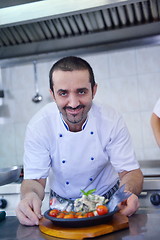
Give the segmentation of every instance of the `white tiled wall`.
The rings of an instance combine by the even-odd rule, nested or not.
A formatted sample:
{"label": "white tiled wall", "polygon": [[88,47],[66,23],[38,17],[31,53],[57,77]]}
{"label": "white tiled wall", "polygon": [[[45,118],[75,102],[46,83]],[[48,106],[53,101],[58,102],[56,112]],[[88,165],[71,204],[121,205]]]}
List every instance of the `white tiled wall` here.
{"label": "white tiled wall", "polygon": [[[90,63],[93,68],[98,86],[98,91],[95,100],[102,103],[106,103],[112,106],[117,110],[122,113],[128,127],[133,140],[133,143],[138,160],[160,159],[160,150],[155,141],[150,125],[150,118],[154,105],[160,96],[160,46],[148,46],[150,47],[145,47],[129,49],[125,49],[117,51],[107,52],[92,54],[80,55]],[[2,69],[3,85],[5,92],[4,104],[8,107],[10,117],[3,119],[3,108],[0,105],[0,167],[5,167],[17,164],[21,165],[23,156],[23,145],[25,129],[27,123],[33,114],[39,110],[44,105],[51,100],[49,93],[49,88],[48,73],[51,66],[57,59],[37,64],[37,68],[39,84],[39,90],[43,97],[43,102],[36,104],[31,100],[35,93],[34,86],[34,76],[32,63],[23,65],[8,67]]]}

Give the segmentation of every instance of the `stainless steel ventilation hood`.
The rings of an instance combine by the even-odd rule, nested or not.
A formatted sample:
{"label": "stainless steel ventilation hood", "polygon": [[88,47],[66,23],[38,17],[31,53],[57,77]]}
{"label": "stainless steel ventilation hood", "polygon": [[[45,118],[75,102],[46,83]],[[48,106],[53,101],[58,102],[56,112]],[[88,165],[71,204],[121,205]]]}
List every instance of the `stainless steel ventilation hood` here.
{"label": "stainless steel ventilation hood", "polygon": [[23,57],[38,57],[46,55],[66,53],[76,53],[88,51],[93,51],[110,50],[114,49],[147,44],[160,43],[160,0],[83,0],[79,1],[73,0],[42,0],[36,1],[30,0],[0,0],[0,60],[11,59]]}

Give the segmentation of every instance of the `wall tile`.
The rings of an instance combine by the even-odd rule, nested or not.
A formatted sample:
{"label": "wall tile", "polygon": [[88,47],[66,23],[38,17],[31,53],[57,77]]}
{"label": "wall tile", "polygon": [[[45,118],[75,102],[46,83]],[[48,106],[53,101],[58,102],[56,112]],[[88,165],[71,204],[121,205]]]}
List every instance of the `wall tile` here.
{"label": "wall tile", "polygon": [[147,111],[152,110],[156,102],[160,96],[160,73],[149,73],[151,74],[147,74],[139,75],[138,78],[138,86],[140,102],[140,111]]}
{"label": "wall tile", "polygon": [[150,46],[152,47],[147,47],[137,48],[136,51],[137,68],[137,72],[140,74],[145,73],[143,74],[149,73],[160,72],[160,46]]}
{"label": "wall tile", "polygon": [[137,70],[136,69],[136,59],[135,50],[133,49],[129,50],[122,50],[111,53],[108,55],[109,61],[109,69],[110,77],[112,78],[116,78],[124,76],[129,76],[135,74],[136,74]]}
{"label": "wall tile", "polygon": [[157,147],[158,149],[158,147],[155,140],[152,130],[150,123],[151,112],[142,112],[140,113],[141,119],[142,134],[143,140],[143,147],[145,150],[154,149]]}
{"label": "wall tile", "polygon": [[112,94],[112,101],[114,101],[114,103],[117,109],[121,112],[128,112],[137,111],[137,110],[139,107],[138,89],[137,86],[137,76],[127,76],[129,77],[124,76],[126,77],[113,78],[109,80],[108,85],[109,83],[110,94]]}
{"label": "wall tile", "polygon": [[138,112],[135,112],[131,114],[129,113],[127,113],[123,114],[123,117],[125,121],[127,126],[132,139],[133,144],[135,149],[141,149],[143,148],[142,131],[141,120],[140,116]]}
{"label": "wall tile", "polygon": [[101,78],[104,82],[109,76],[108,59],[108,54],[106,53],[99,53],[95,54],[87,55],[79,56],[85,59],[91,66],[94,72],[95,77],[95,81],[98,82],[102,81],[101,80]]}
{"label": "wall tile", "polygon": [[[6,80],[5,82],[6,86],[6,88],[12,92],[19,90],[17,89],[21,90],[25,89],[25,91],[32,91],[30,90],[34,89],[34,74],[33,65],[31,64],[27,64],[23,65],[19,65],[13,66],[2,70],[4,71],[3,75]],[[8,75],[9,77],[9,78],[7,77]]]}
{"label": "wall tile", "polygon": [[10,166],[10,164],[16,161],[16,154],[15,137],[15,132],[13,124],[2,124],[4,125],[0,125],[0,166],[1,168]]}

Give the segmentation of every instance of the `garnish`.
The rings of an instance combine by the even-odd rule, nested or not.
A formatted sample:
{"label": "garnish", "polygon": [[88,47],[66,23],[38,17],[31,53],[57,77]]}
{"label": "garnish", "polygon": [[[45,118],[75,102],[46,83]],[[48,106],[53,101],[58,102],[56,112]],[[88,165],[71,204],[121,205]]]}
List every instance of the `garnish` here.
{"label": "garnish", "polygon": [[96,189],[91,189],[93,190],[90,190],[86,192],[83,190],[80,191],[84,194],[83,195],[89,196],[87,195],[89,195],[96,191]]}

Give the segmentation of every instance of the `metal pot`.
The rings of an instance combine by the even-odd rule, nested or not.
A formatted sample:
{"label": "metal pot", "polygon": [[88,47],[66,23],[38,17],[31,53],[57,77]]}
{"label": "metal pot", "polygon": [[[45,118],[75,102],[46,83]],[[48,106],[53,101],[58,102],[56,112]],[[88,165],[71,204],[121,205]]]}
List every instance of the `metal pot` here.
{"label": "metal pot", "polygon": [[22,168],[23,167],[17,166],[12,166],[14,167],[6,168],[0,168],[0,186],[4,185],[17,181],[20,176]]}

